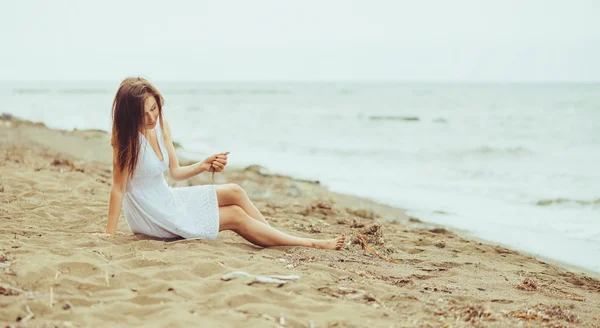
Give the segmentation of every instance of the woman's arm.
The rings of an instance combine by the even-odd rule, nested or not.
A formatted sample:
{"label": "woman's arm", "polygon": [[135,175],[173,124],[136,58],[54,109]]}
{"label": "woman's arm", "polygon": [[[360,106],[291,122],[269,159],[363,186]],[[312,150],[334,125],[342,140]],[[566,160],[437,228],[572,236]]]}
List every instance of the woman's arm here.
{"label": "woman's arm", "polygon": [[165,143],[169,157],[169,170],[172,178],[177,181],[185,180],[199,174],[210,170],[212,165],[215,164],[215,170],[220,173],[226,164],[227,154],[229,153],[222,153],[214,155],[201,162],[196,163],[188,166],[180,166],[176,154],[171,135],[170,127],[166,119],[163,118],[164,128],[163,130],[165,138]]}
{"label": "woman's arm", "polygon": [[111,188],[108,216],[108,220],[105,232],[111,235],[115,235],[118,221],[121,211],[123,198],[125,193],[129,170],[126,166],[123,170],[120,169],[117,161],[118,155],[118,147],[114,146],[113,149],[113,184]]}

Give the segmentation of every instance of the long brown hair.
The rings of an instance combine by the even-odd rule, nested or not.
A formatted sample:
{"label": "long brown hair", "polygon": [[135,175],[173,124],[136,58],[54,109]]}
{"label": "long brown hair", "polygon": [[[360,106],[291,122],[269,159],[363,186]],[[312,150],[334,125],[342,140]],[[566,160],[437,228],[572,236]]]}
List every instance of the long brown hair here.
{"label": "long brown hair", "polygon": [[128,77],[122,81],[113,101],[112,112],[113,125],[112,126],[111,145],[117,148],[117,162],[118,166],[122,171],[126,166],[129,170],[129,177],[132,178],[137,164],[140,147],[140,140],[139,131],[143,128],[144,103],[148,96],[153,96],[158,104],[160,125],[162,129],[163,124],[162,117],[162,108],[164,103],[164,99],[156,87],[145,78],[137,77]]}

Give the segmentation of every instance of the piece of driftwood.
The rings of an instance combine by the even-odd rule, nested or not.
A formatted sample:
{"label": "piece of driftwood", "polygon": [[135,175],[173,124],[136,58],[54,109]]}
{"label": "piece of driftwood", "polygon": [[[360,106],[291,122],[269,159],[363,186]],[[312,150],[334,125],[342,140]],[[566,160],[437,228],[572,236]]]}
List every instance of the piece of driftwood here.
{"label": "piece of driftwood", "polygon": [[251,285],[255,283],[272,283],[276,284],[281,285],[285,284],[290,281],[299,279],[300,277],[296,275],[253,275],[246,272],[240,271],[235,271],[222,275],[221,280],[225,281],[229,281],[234,279],[243,278],[249,278],[253,279],[249,281],[248,284]]}
{"label": "piece of driftwood", "polygon": [[400,262],[394,259],[388,259],[388,258],[384,256],[379,254],[374,248],[369,245],[368,244],[365,237],[360,233],[358,233],[358,237],[363,247],[368,250],[375,255],[384,260],[389,262],[396,263],[400,263]]}

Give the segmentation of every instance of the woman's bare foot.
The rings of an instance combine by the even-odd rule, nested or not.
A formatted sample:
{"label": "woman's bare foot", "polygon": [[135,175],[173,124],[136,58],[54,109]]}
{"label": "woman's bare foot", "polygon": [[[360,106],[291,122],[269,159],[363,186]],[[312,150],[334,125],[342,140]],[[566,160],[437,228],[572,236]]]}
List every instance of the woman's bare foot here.
{"label": "woman's bare foot", "polygon": [[316,248],[322,249],[337,250],[341,249],[343,247],[345,240],[345,234],[343,234],[337,238],[333,239],[325,240],[316,240],[313,245]]}

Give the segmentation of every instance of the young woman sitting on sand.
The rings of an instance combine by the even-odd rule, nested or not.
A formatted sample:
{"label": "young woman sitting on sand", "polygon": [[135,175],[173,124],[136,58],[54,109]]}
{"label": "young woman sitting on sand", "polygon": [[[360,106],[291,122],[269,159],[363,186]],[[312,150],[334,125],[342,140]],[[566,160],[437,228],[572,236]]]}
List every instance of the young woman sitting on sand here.
{"label": "young woman sitting on sand", "polygon": [[126,78],[120,85],[113,102],[112,116],[113,120],[111,143],[113,147],[113,184],[111,190],[106,233],[98,235],[105,237],[114,236],[122,206],[131,232],[162,238],[188,238],[215,239],[221,230],[233,230],[250,242],[262,247],[277,246],[301,246],[337,250],[342,247],[345,239],[343,234],[336,239],[320,240],[290,236],[272,227],[249,199],[243,189],[236,184],[218,185],[208,185],[174,188],[168,186],[163,174],[167,168],[174,180],[184,180],[210,170],[221,173],[227,164],[228,152],[218,153],[192,165],[181,167],[176,156],[169,125],[162,115],[163,97],[149,81],[143,78]]}

